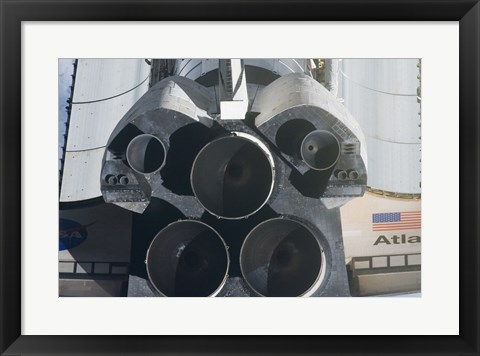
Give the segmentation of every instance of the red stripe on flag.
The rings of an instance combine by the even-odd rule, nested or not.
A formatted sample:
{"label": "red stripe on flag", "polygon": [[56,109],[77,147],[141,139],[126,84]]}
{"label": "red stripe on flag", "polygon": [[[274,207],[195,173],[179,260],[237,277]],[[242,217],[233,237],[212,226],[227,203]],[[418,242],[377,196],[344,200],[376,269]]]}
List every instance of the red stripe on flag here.
{"label": "red stripe on flag", "polygon": [[421,228],[421,225],[417,224],[418,225],[404,225],[386,226],[381,226],[375,227],[374,226],[373,231],[384,230],[393,230],[401,228],[412,229],[417,229]]}

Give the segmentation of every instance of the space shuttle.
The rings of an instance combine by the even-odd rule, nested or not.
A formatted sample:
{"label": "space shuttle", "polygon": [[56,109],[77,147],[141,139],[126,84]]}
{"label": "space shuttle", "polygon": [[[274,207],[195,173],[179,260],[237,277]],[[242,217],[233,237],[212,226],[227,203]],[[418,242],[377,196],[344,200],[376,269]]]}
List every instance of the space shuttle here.
{"label": "space shuttle", "polygon": [[[397,88],[382,87],[391,73],[400,72],[397,84],[412,71],[412,62],[387,63],[355,60],[283,59],[153,59],[141,60],[80,60],[75,62],[75,84],[70,103],[69,138],[76,112],[88,132],[87,113],[116,116],[90,135],[104,138],[82,161],[95,167],[84,175],[81,185],[68,172],[80,172],[76,158],[89,150],[68,150],[76,141],[67,141],[62,170],[60,205],[65,218],[76,217],[80,224],[85,224],[81,217],[95,209],[100,215],[107,210],[105,224],[113,227],[111,235],[103,238],[113,244],[118,217],[128,217],[130,233],[118,232],[126,241],[120,254],[125,267],[120,294],[126,296],[180,297],[185,296],[335,297],[375,295],[420,290],[420,207],[419,189],[399,190],[399,183],[381,177],[390,166],[379,163],[379,156],[403,158],[394,145],[381,146],[392,137],[381,138],[372,127],[393,124],[393,137],[398,140],[398,118],[378,125],[380,110],[369,111],[369,107],[398,110]],[[137,72],[135,88],[118,96],[106,96],[106,100],[87,100],[90,86],[76,82],[93,70],[108,72],[109,61],[118,69],[129,67],[128,75]],[[78,265],[78,253],[85,262],[90,254],[89,242],[100,238],[95,231],[91,238],[60,255],[60,263]],[[66,267],[60,275],[65,296],[72,292],[73,274]],[[416,90],[401,107],[418,110],[413,121],[419,121],[419,94]],[[97,260],[87,268],[79,268],[95,281]],[[125,83],[118,75],[106,76],[114,83]],[[112,105],[107,101],[118,101],[111,114],[103,106]],[[77,135],[78,146],[85,144],[85,136]],[[413,71],[421,69],[415,62]],[[101,223],[90,228],[101,229]],[[418,150],[419,141],[412,144]]]}

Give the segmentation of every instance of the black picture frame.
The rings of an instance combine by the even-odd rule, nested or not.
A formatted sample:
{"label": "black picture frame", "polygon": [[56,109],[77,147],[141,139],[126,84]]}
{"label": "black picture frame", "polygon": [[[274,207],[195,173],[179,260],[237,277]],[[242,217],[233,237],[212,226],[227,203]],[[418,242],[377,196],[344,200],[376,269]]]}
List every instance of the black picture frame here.
{"label": "black picture frame", "polygon": [[[91,355],[95,354],[128,355],[187,355],[240,354],[244,355],[289,354],[362,355],[384,354],[411,355],[480,355],[479,303],[480,298],[479,279],[478,191],[479,181],[479,107],[480,5],[477,0],[326,0],[283,0],[277,1],[253,0],[137,0],[110,1],[102,0],[0,0],[1,21],[0,66],[0,135],[0,213],[1,224],[0,289],[1,293],[0,352],[6,355],[55,355],[62,354]],[[21,21],[94,21],[157,21],[180,20],[190,21],[209,20],[236,21],[244,20],[351,21],[459,21],[460,33],[460,265],[460,336],[200,336],[21,336],[21,329],[21,155]]]}

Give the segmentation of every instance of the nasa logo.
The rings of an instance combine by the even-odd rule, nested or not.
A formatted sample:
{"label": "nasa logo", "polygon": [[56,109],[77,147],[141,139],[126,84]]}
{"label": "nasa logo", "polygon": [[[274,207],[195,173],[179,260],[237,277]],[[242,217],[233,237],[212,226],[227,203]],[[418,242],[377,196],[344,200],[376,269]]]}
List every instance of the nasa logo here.
{"label": "nasa logo", "polygon": [[381,235],[378,237],[373,245],[375,246],[381,244],[388,244],[386,245],[395,244],[417,243],[421,243],[421,237],[419,236],[411,236],[407,238],[405,234],[400,235],[402,236],[395,235],[390,238],[392,241],[389,240],[385,235]]}
{"label": "nasa logo", "polygon": [[94,224],[95,222],[86,225],[82,225],[77,222],[72,220],[65,219],[59,218],[59,250],[61,251],[71,249],[79,245],[85,241],[88,235],[86,228]]}

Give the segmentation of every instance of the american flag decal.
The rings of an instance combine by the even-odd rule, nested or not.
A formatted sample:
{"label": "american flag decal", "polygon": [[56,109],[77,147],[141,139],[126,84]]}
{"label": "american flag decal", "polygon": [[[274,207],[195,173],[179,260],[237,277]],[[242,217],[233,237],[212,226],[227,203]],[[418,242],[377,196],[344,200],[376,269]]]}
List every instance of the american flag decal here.
{"label": "american flag decal", "polygon": [[421,211],[408,211],[406,212],[378,213],[372,214],[372,231],[406,230],[420,229],[421,225]]}

